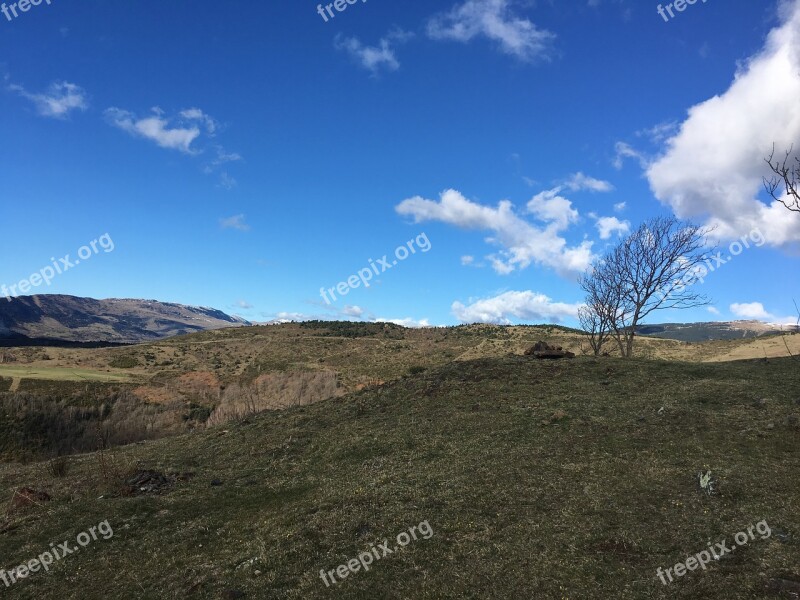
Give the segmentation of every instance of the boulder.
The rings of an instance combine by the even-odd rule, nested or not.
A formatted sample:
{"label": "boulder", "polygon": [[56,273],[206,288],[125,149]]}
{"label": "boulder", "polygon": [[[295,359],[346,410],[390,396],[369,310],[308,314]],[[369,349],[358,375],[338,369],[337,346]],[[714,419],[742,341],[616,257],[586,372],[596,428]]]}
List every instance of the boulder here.
{"label": "boulder", "polygon": [[559,346],[551,346],[545,342],[539,341],[525,352],[525,356],[532,356],[538,359],[553,359],[574,358],[576,354],[565,350]]}

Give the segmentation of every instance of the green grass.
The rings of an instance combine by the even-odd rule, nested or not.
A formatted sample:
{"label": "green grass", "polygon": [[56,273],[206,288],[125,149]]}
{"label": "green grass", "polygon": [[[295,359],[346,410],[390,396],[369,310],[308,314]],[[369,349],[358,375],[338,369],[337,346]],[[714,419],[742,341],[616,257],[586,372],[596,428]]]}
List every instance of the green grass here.
{"label": "green grass", "polygon": [[[17,598],[221,598],[226,590],[241,590],[249,598],[652,598],[768,598],[763,587],[770,576],[798,575],[800,431],[787,418],[800,412],[800,373],[792,360],[717,364],[579,359],[555,363],[508,357],[449,364],[377,389],[302,408],[264,414],[246,423],[115,450],[114,462],[172,472],[195,472],[194,478],[157,497],[110,497],[95,454],[76,459],[65,479],[51,479],[43,465],[0,467],[1,489],[27,485],[47,490],[55,498],[44,506],[11,515],[0,539],[1,566],[11,567],[107,518],[116,534],[58,562],[49,574],[37,573],[6,593]],[[656,568],[670,566],[763,519],[773,528],[772,539],[758,540],[704,572],[693,571],[666,588],[656,578]],[[435,534],[430,540],[420,540],[327,590],[319,577],[320,569],[331,570],[377,543],[427,519]],[[697,491],[697,473],[709,468],[720,481],[720,495],[710,497]]]}
{"label": "green grass", "polygon": [[62,381],[89,381],[112,382],[124,382],[129,380],[130,376],[126,374],[105,372],[87,369],[57,368],[0,365],[0,377]]}

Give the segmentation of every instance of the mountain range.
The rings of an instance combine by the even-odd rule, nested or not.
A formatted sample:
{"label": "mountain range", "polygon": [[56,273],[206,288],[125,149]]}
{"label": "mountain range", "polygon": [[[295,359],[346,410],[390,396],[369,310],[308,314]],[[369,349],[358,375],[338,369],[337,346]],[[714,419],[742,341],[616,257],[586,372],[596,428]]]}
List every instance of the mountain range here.
{"label": "mountain range", "polygon": [[220,328],[250,325],[248,321],[212,308],[189,306],[152,300],[124,299],[105,299],[101,300],[63,295],[35,295],[0,300],[0,345],[9,346],[63,344],[78,345],[142,343],[179,335]]}

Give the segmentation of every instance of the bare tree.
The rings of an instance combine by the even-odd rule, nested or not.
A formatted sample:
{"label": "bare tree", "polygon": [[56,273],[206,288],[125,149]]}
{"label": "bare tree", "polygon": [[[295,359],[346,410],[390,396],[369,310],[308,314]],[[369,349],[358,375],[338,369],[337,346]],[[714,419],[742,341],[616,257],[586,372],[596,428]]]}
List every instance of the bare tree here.
{"label": "bare tree", "polygon": [[[793,156],[793,147],[788,150],[782,160],[775,157],[775,151],[774,146],[771,155],[765,160],[775,175],[770,178],[764,178],[764,185],[768,193],[776,200],[792,211],[800,212],[800,157]],[[779,192],[782,188],[784,193]]]}
{"label": "bare tree", "polygon": [[705,265],[709,258],[706,248],[705,230],[696,225],[678,220],[674,217],[656,217],[644,223],[601,260],[581,279],[580,284],[586,295],[586,309],[595,313],[595,317],[588,322],[606,323],[612,337],[616,341],[622,356],[631,358],[637,327],[647,317],[656,310],[692,308],[709,304],[708,298],[688,289],[692,284],[703,279],[709,272]]}
{"label": "bare tree", "polygon": [[614,311],[609,309],[614,300],[609,293],[612,287],[603,285],[600,278],[584,279],[586,291],[588,287],[587,301],[592,303],[579,308],[578,317],[582,330],[586,333],[591,348],[595,356],[599,356],[604,345],[611,338],[612,328],[610,316]]}

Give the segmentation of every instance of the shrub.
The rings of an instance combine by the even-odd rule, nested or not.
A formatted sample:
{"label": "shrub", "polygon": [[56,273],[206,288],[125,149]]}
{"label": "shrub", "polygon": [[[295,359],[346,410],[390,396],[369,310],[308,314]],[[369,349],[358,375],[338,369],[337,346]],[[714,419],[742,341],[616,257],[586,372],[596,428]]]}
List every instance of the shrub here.
{"label": "shrub", "polygon": [[139,365],[139,363],[136,357],[129,355],[115,357],[108,365],[113,368],[133,368]]}

